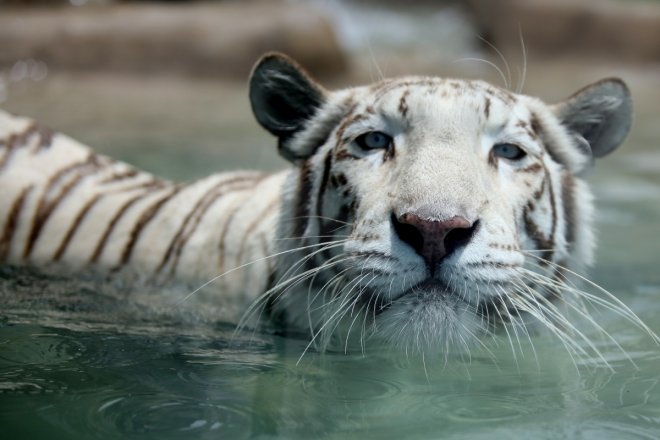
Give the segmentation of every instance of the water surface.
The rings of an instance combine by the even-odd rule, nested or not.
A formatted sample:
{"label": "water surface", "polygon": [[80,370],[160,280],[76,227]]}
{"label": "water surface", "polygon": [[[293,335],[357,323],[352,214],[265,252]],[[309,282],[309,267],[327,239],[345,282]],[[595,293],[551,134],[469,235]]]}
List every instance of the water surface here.
{"label": "water surface", "polygon": [[[302,439],[313,438],[500,439],[523,438],[548,439],[652,439],[660,437],[660,350],[650,337],[616,314],[603,310],[592,314],[624,350],[586,325],[585,330],[611,367],[573,359],[553,336],[541,334],[510,343],[504,335],[486,341],[493,356],[477,352],[469,358],[421,359],[367,349],[366,353],[319,353],[307,347],[307,340],[247,330],[236,334],[232,325],[214,321],[212,314],[189,308],[175,307],[154,297],[153,305],[132,301],[132,295],[118,287],[6,268],[0,271],[0,423],[4,438],[85,439],[137,438],[144,439],[225,438]],[[660,333],[660,277],[657,260],[660,182],[656,170],[639,170],[651,166],[644,154],[632,152],[616,163],[606,163],[592,179],[598,186],[601,247],[598,266],[590,276],[615,293],[655,331]]]}

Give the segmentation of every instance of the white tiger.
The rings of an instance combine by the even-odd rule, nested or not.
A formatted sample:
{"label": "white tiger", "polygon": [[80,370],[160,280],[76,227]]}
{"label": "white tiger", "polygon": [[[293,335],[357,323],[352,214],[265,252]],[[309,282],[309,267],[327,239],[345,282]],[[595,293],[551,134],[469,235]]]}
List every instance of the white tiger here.
{"label": "white tiger", "polygon": [[257,121],[278,138],[279,152],[293,164],[291,169],[275,174],[248,172],[221,173],[189,184],[169,182],[97,154],[68,137],[45,130],[31,120],[0,114],[0,262],[131,273],[150,280],[213,281],[218,301],[239,304],[238,310],[250,316],[268,316],[289,329],[310,332],[312,340],[322,345],[366,336],[396,345],[444,352],[452,345],[464,345],[504,323],[521,323],[524,315],[530,315],[561,337],[571,328],[557,305],[578,291],[564,283],[569,270],[580,270],[593,261],[592,197],[581,175],[599,158],[613,151],[625,139],[631,124],[631,101],[628,89],[620,79],[606,79],[586,87],[558,105],[548,105],[535,98],[510,92],[484,82],[428,77],[405,77],[332,92],[325,90],[285,55],[270,53],[256,64],[250,80],[250,99]]}

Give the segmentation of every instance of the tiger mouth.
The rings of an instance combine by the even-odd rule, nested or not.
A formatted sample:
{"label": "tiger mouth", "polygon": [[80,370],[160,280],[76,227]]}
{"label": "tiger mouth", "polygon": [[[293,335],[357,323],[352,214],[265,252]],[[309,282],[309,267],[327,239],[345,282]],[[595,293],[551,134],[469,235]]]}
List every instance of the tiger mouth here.
{"label": "tiger mouth", "polygon": [[490,320],[497,320],[501,313],[503,307],[510,313],[519,313],[514,309],[505,306],[503,299],[483,299],[476,304],[469,302],[465,296],[457,291],[441,280],[428,278],[407,289],[391,299],[384,300],[375,307],[375,316],[382,314],[399,301],[407,297],[417,296],[413,301],[428,302],[434,302],[438,303],[445,302],[448,306],[455,307],[459,304],[463,304],[467,309],[472,310],[475,315],[482,318]]}
{"label": "tiger mouth", "polygon": [[464,297],[446,283],[441,280],[432,278],[428,278],[403,291],[395,297],[385,300],[375,308],[375,314],[379,315],[387,310],[398,301],[406,297],[411,297],[416,296],[416,300],[421,301],[429,301],[429,297],[434,301],[440,301],[443,299],[451,298],[453,302],[459,301],[467,305],[469,304]]}

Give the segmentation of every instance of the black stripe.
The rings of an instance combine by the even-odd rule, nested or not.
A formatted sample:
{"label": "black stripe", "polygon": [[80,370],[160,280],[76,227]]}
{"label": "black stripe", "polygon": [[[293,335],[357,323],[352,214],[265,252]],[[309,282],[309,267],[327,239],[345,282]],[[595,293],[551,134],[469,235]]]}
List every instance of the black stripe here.
{"label": "black stripe", "polygon": [[57,250],[53,257],[53,261],[59,261],[63,255],[81,223],[87,214],[103,195],[101,194],[97,194],[85,204],[83,208],[78,213]]}
{"label": "black stripe", "polygon": [[556,200],[554,192],[554,188],[552,180],[550,173],[545,168],[546,176],[548,180],[548,188],[551,208],[552,220],[552,224],[550,233],[550,237],[548,239],[551,245],[550,247],[551,251],[550,250],[546,259],[550,260],[553,258],[554,252],[555,242],[557,223],[557,213]]}
{"label": "black stripe", "polygon": [[196,214],[202,209],[202,214],[208,207],[208,202],[209,198],[213,198],[214,193],[228,182],[221,180],[208,190],[202,193],[202,195],[184,219],[169,245],[156,271],[160,272],[170,259],[186,228]]}
{"label": "black stripe", "polygon": [[[181,191],[182,187],[180,184],[172,188],[169,192],[144,210],[131,231],[127,242],[121,255],[119,266],[124,265],[129,261],[140,234],[144,229],[157,214],[162,207],[177,194]],[[116,267],[115,270],[120,268]]]}
{"label": "black stripe", "polygon": [[315,154],[320,147],[327,143],[330,136],[335,128],[350,111],[351,101],[348,99],[340,104],[336,105],[332,113],[326,114],[323,119],[318,120],[314,122],[312,131],[305,134],[304,150],[294,152],[287,148],[286,141],[280,140],[278,143],[278,148],[283,157],[296,161],[300,161],[310,157]]}
{"label": "black stripe", "polygon": [[53,131],[46,127],[35,124],[35,131],[39,136],[39,142],[36,143],[31,152],[33,155],[41,152],[41,151],[49,149],[52,144],[53,139],[54,135],[55,135]]}
{"label": "black stripe", "polygon": [[220,273],[224,273],[225,259],[225,244],[226,238],[232,222],[237,213],[243,208],[243,199],[234,202],[234,204],[230,207],[233,209],[226,219],[224,224],[220,235],[218,248],[219,250],[219,259],[218,266],[220,270]]}
{"label": "black stripe", "polygon": [[96,263],[100,257],[112,232],[119,221],[132,205],[154,192],[150,191],[135,196],[125,202],[110,221],[106,227],[102,237],[97,244],[93,253],[89,261],[90,264]]}
{"label": "black stripe", "polygon": [[[316,214],[318,219],[320,240],[319,238],[319,244],[324,244],[331,240],[333,233],[344,225],[342,221],[337,222],[324,219],[323,207],[323,203],[325,199],[325,191],[329,180],[330,169],[332,165],[332,157],[330,153],[324,162],[323,177],[321,184],[316,208]],[[332,257],[331,253],[329,249],[324,249],[324,250],[314,255],[313,260],[318,266]],[[339,216],[344,215],[344,211],[345,205],[342,205],[338,214]],[[347,183],[345,176],[342,176],[344,183]]]}
{"label": "black stripe", "polygon": [[268,213],[274,209],[275,207],[279,206],[280,200],[279,198],[276,198],[268,204],[255,218],[252,223],[249,224],[244,232],[237,257],[239,263],[240,265],[245,251],[245,246],[248,239],[252,240],[253,238],[251,235],[254,230],[263,221],[268,218]]}
{"label": "black stripe", "polygon": [[[212,188],[206,191],[186,217],[171,242],[157,270],[162,271],[174,254],[174,260],[171,269],[172,275],[175,271],[184,247],[187,242],[196,230],[202,219],[211,206],[221,197],[229,193],[221,190],[238,191],[256,185],[261,179],[259,178],[255,180],[255,176],[239,176],[219,182]],[[233,183],[238,185],[231,187]]]}
{"label": "black stripe", "polygon": [[171,184],[171,183],[158,178],[153,178],[150,180],[145,182],[141,182],[130,185],[123,187],[114,189],[112,192],[118,193],[123,192],[128,192],[143,189],[157,189],[164,188]]}
{"label": "black stripe", "polygon": [[6,167],[10,160],[13,155],[14,151],[20,147],[24,146],[31,135],[37,132],[37,127],[35,123],[31,123],[21,132],[10,135],[7,141],[5,146],[3,148],[6,150],[4,155],[0,160],[0,173]]}
{"label": "black stripe", "polygon": [[[549,201],[551,205],[552,221],[550,236],[546,237],[540,230],[538,226],[531,217],[531,211],[534,210],[534,205],[531,200],[523,210],[523,218],[526,233],[535,244],[538,250],[543,250],[541,255],[544,260],[551,261],[554,254],[554,239],[557,220],[556,215],[555,199],[551,181],[547,173],[547,169],[544,168],[546,175],[543,181],[543,187],[533,196],[538,199],[545,193],[541,192],[544,188],[548,187],[549,197]],[[541,264],[545,264],[542,259]]]}
{"label": "black stripe", "polygon": [[361,114],[353,114],[356,108],[356,106],[351,107],[343,120],[336,130],[335,137],[338,143],[345,143],[344,134],[345,130],[351,125],[355,123],[368,118],[368,116]]}
{"label": "black stripe", "polygon": [[536,162],[535,162],[524,168],[516,169],[515,168],[514,172],[533,173],[540,172],[543,168],[543,167],[540,163]]}
{"label": "black stripe", "polygon": [[341,161],[355,159],[356,157],[347,150],[343,148],[342,149],[338,149],[335,154],[335,161]]}
{"label": "black stripe", "polygon": [[2,236],[0,238],[0,262],[6,261],[8,257],[13,236],[14,235],[20,214],[26,199],[34,187],[31,185],[22,190],[19,197],[14,200],[5,224],[3,230]]}
{"label": "black stripe", "polygon": [[[62,170],[50,179],[42,196],[39,202],[32,221],[32,225],[23,254],[23,259],[27,260],[31,254],[43,228],[54,211],[60,204],[87,175],[91,172],[95,172],[98,168],[97,157],[91,153],[87,160],[76,163]],[[86,172],[81,172],[76,175],[73,180],[65,184],[60,191],[58,195],[51,199],[49,195],[58,182],[69,174],[79,169],[85,170],[87,168]]]}
{"label": "black stripe", "polygon": [[109,176],[102,180],[98,182],[99,185],[103,185],[116,182],[138,176],[140,174],[139,171],[133,168],[120,172],[114,172]]}
{"label": "black stripe", "polygon": [[294,226],[293,231],[294,237],[302,237],[307,227],[309,216],[309,202],[311,195],[312,188],[311,173],[311,166],[309,161],[304,161],[300,167],[298,185],[294,210]]}
{"label": "black stripe", "polygon": [[322,177],[319,188],[316,206],[316,211],[317,219],[320,226],[319,228],[320,230],[324,222],[322,221],[323,211],[324,198],[326,189],[329,182],[330,171],[332,164],[332,151],[329,151],[327,154],[323,163],[323,168]]}
{"label": "black stripe", "polygon": [[564,213],[565,225],[565,238],[569,246],[575,243],[575,229],[576,225],[575,212],[575,199],[574,195],[575,187],[575,181],[572,175],[568,172],[564,172],[562,179],[562,202]]}
{"label": "black stripe", "polygon": [[420,79],[416,79],[398,82],[399,81],[381,82],[382,86],[378,88],[374,91],[375,96],[374,101],[379,101],[384,96],[388,93],[393,91],[399,88],[406,87],[431,87],[436,86],[442,83],[436,79],[428,78],[422,78]]}
{"label": "black stripe", "polygon": [[265,291],[266,290],[269,290],[273,285],[275,274],[275,269],[272,258],[267,258],[271,256],[269,246],[268,247],[269,241],[265,234],[260,234],[258,238],[262,251],[266,259],[264,260],[267,266],[267,270],[269,274]]}
{"label": "black stripe", "polygon": [[409,108],[407,103],[406,100],[410,93],[410,89],[406,89],[402,94],[400,98],[399,103],[398,109],[399,111],[402,115],[404,119],[406,119]]}
{"label": "black stripe", "polygon": [[550,133],[546,132],[537,114],[533,113],[531,116],[530,126],[533,139],[539,139],[545,148],[545,150],[554,162],[561,165],[566,166],[568,162],[567,162],[566,158],[561,156],[561,150],[557,149],[556,144],[556,140]]}

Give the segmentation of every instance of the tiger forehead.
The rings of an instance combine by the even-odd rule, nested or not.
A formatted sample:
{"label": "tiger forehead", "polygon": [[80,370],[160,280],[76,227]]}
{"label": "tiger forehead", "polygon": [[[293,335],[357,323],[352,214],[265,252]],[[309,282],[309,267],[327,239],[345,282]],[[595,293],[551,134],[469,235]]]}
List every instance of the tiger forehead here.
{"label": "tiger forehead", "polygon": [[459,97],[463,99],[470,98],[487,97],[491,99],[498,99],[508,106],[517,103],[517,97],[512,93],[480,80],[473,80],[451,79],[435,77],[406,77],[402,78],[382,81],[369,86],[368,92],[373,98],[373,103],[376,104],[389,97],[408,95],[436,97],[450,99]]}
{"label": "tiger forehead", "polygon": [[[519,107],[520,99],[510,92],[480,80],[447,79],[435,77],[407,77],[393,80],[385,80],[366,87],[355,89],[351,97],[353,103],[342,125],[345,127],[359,121],[367,120],[374,115],[396,120],[403,119],[404,123],[410,123],[416,109],[425,109],[434,108],[435,104],[450,108],[453,114],[462,109],[474,112],[483,123],[487,120],[499,126],[507,125],[512,113],[517,113],[517,119],[521,117],[520,112],[514,109]],[[502,108],[510,110],[502,112]]]}

